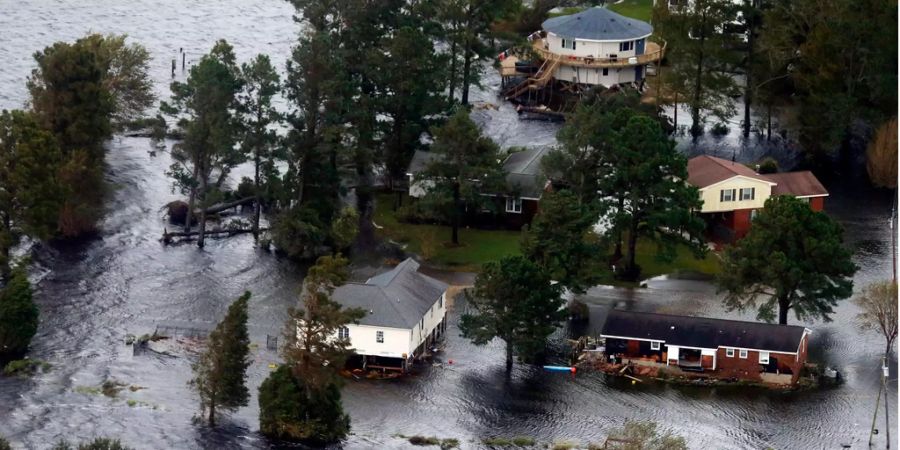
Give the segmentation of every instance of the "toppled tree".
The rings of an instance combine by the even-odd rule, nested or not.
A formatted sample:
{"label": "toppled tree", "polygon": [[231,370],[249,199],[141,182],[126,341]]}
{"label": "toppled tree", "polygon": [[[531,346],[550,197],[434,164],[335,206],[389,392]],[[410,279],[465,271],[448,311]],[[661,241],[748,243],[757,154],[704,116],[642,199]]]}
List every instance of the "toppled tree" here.
{"label": "toppled tree", "polygon": [[200,397],[201,409],[206,416],[210,427],[215,425],[217,411],[232,411],[248,404],[249,392],[245,385],[246,371],[250,364],[249,355],[250,340],[247,329],[248,309],[248,302],[251,296],[250,292],[245,292],[240,298],[230,305],[226,316],[209,336],[207,348],[193,368],[194,376],[190,383]]}
{"label": "toppled tree", "polygon": [[337,337],[339,328],[358,321],[366,312],[357,308],[346,309],[330,297],[334,289],[347,280],[347,260],[339,255],[320,257],[307,274],[302,294],[302,307],[290,310],[285,329],[283,354],[285,365],[270,375],[260,388],[260,429],[264,434],[286,440],[318,444],[335,442],[346,436],[350,428],[350,418],[343,411],[341,404],[339,371],[351,353],[349,339]]}
{"label": "toppled tree", "polygon": [[464,212],[467,208],[476,210],[490,205],[490,197],[481,194],[492,192],[501,192],[504,188],[504,180],[500,162],[498,146],[489,138],[482,135],[478,127],[469,117],[468,111],[460,107],[446,124],[434,130],[434,142],[431,149],[436,155],[416,180],[428,186],[424,200],[433,205],[437,213],[451,224],[451,242],[455,245],[459,244],[458,232]]}
{"label": "toppled tree", "polygon": [[481,273],[477,276],[473,291],[465,293],[471,313],[464,314],[460,320],[461,334],[477,345],[484,345],[497,337],[506,343],[506,371],[511,371],[515,352],[523,359],[532,359],[544,350],[547,338],[566,316],[558,284],[552,284],[550,276],[537,265],[520,256],[502,258],[499,262],[486,263]]}
{"label": "toppled tree", "polygon": [[882,333],[885,339],[885,357],[889,356],[894,342],[898,335],[898,291],[896,282],[888,281],[877,281],[864,288],[864,292],[853,300],[862,311],[857,315],[861,328],[868,330],[876,330]]}
{"label": "toppled tree", "polygon": [[39,317],[39,311],[32,298],[32,290],[23,266],[14,268],[8,281],[0,293],[0,357],[14,357],[26,353],[31,341],[37,330]]}
{"label": "toppled tree", "polygon": [[521,247],[523,256],[534,262],[562,285],[574,292],[582,292],[597,281],[596,275],[603,249],[600,243],[600,236],[593,232],[593,226],[597,219],[596,211],[578,202],[576,195],[566,189],[558,192],[546,193],[541,198],[537,214],[525,233]]}
{"label": "toppled tree", "polygon": [[[186,217],[185,230],[189,233],[196,202],[200,206],[198,238],[198,246],[203,247],[205,243],[206,222],[207,216],[205,210],[215,199],[216,190],[232,168],[242,161],[243,155],[235,145],[237,125],[234,116],[236,104],[236,95],[240,88],[240,81],[231,46],[226,41],[219,41],[209,54],[203,56],[199,62],[192,67],[185,83],[173,82],[171,86],[172,94],[171,103],[162,102],[160,109],[167,114],[178,118],[177,124],[184,134],[183,140],[172,148],[172,156],[175,161],[167,172],[181,192],[188,195],[188,213]],[[218,171],[218,181],[211,180],[214,171]]]}
{"label": "toppled tree", "polygon": [[777,317],[779,324],[787,324],[789,310],[793,310],[798,320],[829,320],[837,301],[851,296],[853,285],[852,277],[857,269],[848,250],[843,246],[842,227],[824,213],[813,211],[807,202],[791,196],[775,196],[768,199],[745,237],[726,249],[721,273],[718,278],[719,289],[726,292],[725,305],[731,309],[759,308],[758,318],[771,323]]}
{"label": "toppled tree", "polygon": [[52,237],[57,229],[59,212],[65,193],[58,180],[58,172],[62,162],[62,155],[52,134],[42,129],[32,114],[21,111],[0,111],[0,274],[7,279],[11,269],[10,250],[18,244],[22,236],[43,240]]}

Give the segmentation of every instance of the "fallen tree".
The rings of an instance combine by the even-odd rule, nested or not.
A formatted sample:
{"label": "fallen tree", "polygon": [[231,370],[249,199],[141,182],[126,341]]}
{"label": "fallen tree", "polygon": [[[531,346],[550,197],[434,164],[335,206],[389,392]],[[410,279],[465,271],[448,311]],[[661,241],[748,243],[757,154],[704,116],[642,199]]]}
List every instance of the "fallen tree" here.
{"label": "fallen tree", "polygon": [[[205,236],[211,238],[224,237],[228,237],[241,234],[254,232],[253,228],[237,228],[233,229],[227,229],[205,230]],[[162,241],[167,244],[172,242],[173,238],[190,238],[199,235],[199,230],[195,231],[177,231],[169,232],[165,228],[162,239]],[[268,228],[261,228],[257,231],[261,232],[268,231]]]}
{"label": "fallen tree", "polygon": [[[166,209],[169,220],[172,224],[184,225],[189,205],[185,202],[180,200],[175,200],[164,205],[162,209]],[[230,202],[216,204],[206,208],[205,213],[208,215],[214,215],[233,208],[254,202],[257,197],[248,197]],[[202,211],[198,209],[195,209],[191,223],[198,223],[197,219]]]}

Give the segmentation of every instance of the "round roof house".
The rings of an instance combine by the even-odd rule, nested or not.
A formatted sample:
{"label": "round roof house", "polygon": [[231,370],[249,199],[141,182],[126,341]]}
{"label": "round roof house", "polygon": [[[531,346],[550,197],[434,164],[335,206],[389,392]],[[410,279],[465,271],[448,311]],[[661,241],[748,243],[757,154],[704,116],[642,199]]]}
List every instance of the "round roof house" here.
{"label": "round roof house", "polygon": [[575,14],[550,18],[542,23],[542,28],[546,31],[562,37],[581,40],[596,41],[624,41],[644,38],[652,34],[652,26],[645,22],[623,16],[603,7],[593,7]]}

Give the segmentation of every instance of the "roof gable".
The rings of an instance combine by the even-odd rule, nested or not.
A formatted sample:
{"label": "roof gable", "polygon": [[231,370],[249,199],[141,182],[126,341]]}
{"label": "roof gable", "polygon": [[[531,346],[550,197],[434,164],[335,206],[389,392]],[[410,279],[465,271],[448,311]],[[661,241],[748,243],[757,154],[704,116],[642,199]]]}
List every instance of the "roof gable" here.
{"label": "roof gable", "polygon": [[337,287],[331,297],[345,307],[355,307],[364,309],[368,314],[360,320],[360,324],[395,328],[412,329],[419,323],[427,312],[447,289],[447,284],[419,272],[419,264],[410,257],[389,271],[375,276],[363,283],[350,283]]}
{"label": "roof gable", "polygon": [[609,314],[601,332],[603,335],[630,338],[662,341],[669,345],[703,348],[733,347],[787,353],[796,353],[805,330],[803,327],[731,320],[612,310]]}
{"label": "roof gable", "polygon": [[739,163],[707,155],[702,155],[690,159],[688,162],[688,182],[693,185],[702,189],[721,182],[736,176],[743,176],[752,179],[768,183],[774,183],[765,176],[758,174],[753,170]]}

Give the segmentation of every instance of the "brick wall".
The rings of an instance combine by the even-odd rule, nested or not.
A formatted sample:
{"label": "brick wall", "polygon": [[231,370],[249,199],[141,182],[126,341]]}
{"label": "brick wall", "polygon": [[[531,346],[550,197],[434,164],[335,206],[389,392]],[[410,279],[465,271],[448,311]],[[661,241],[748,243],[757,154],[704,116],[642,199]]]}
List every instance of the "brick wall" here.
{"label": "brick wall", "polygon": [[[763,381],[760,375],[764,365],[759,363],[759,351],[748,351],[747,358],[740,358],[740,350],[735,349],[733,358],[726,356],[726,349],[720,347],[717,351],[717,371],[716,376],[724,378],[734,378],[753,381]],[[782,373],[788,371],[792,372],[791,383],[795,383],[799,376],[800,370],[806,359],[805,337],[799,361],[797,361],[796,355],[773,352],[769,352],[770,365],[766,366],[771,370],[777,369]]]}

